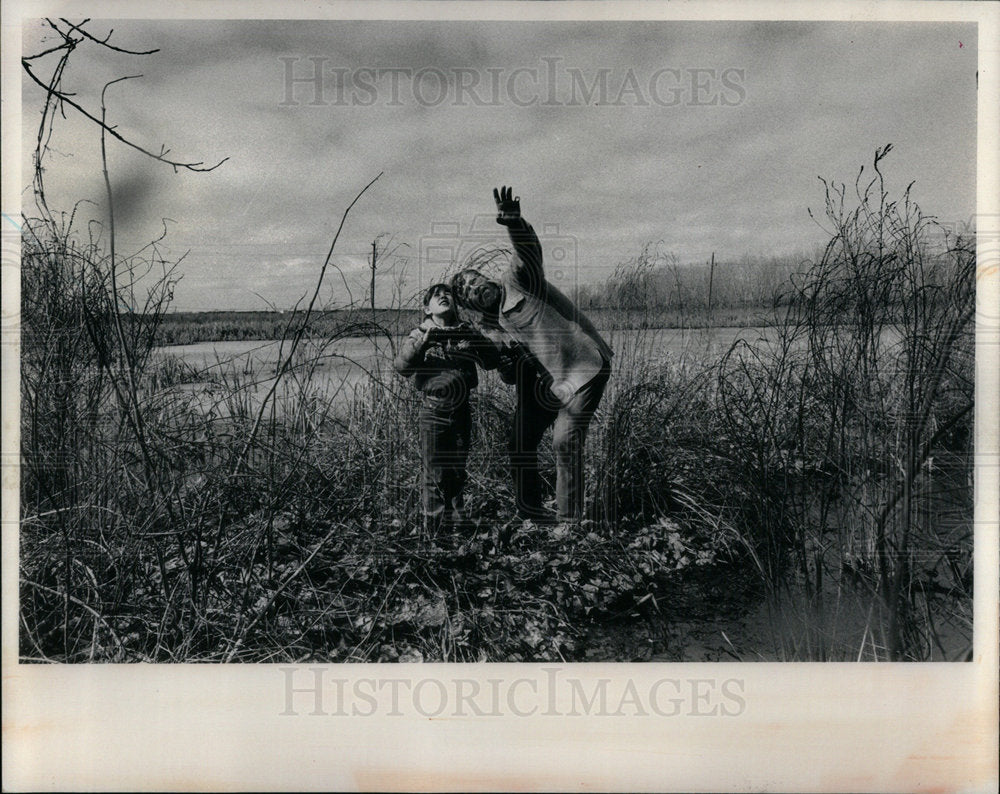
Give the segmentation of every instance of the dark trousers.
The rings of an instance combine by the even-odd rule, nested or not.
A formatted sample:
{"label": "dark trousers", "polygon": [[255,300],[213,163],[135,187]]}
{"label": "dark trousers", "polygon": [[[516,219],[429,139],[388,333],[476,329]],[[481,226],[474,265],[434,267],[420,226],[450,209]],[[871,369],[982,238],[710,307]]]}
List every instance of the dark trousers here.
{"label": "dark trousers", "polygon": [[545,516],[542,506],[541,480],[538,465],[538,447],[544,433],[549,427],[553,427],[553,447],[556,460],[556,498],[559,520],[576,520],[584,516],[584,447],[589,424],[601,399],[610,375],[610,365],[606,365],[599,373],[578,391],[567,405],[562,406],[531,366],[520,366],[517,375],[517,404],[509,445],[511,468],[518,514],[524,518],[541,518]]}
{"label": "dark trousers", "polygon": [[466,468],[471,436],[471,413],[468,401],[463,401],[457,406],[448,406],[445,402],[425,397],[419,413],[419,436],[422,464],[422,502],[425,529],[434,532],[445,523],[457,523],[464,520],[462,493],[467,479]]}

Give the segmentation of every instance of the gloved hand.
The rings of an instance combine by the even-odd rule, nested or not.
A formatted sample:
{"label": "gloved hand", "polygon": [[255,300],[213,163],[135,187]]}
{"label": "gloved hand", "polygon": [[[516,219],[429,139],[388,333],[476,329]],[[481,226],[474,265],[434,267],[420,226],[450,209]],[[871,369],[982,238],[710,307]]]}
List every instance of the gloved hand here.
{"label": "gloved hand", "polygon": [[435,343],[440,344],[444,344],[450,340],[451,336],[451,331],[447,328],[435,326],[431,326],[424,331],[421,343],[424,346]]}
{"label": "gloved hand", "polygon": [[493,192],[498,214],[496,220],[501,225],[509,226],[520,219],[520,210],[519,197],[513,197],[512,192],[512,188],[504,186],[497,190],[495,187]]}
{"label": "gloved hand", "polygon": [[522,357],[522,353],[517,343],[510,345],[505,344],[500,348],[498,372],[503,382],[509,384],[514,384],[516,381],[518,367]]}

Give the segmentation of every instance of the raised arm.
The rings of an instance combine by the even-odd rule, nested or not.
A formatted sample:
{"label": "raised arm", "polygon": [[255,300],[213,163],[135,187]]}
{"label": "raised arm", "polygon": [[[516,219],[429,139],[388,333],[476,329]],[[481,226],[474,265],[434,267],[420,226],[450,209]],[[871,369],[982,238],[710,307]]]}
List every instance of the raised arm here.
{"label": "raised arm", "polygon": [[494,198],[497,208],[497,222],[507,227],[514,250],[511,266],[514,277],[523,288],[537,295],[541,295],[545,285],[542,250],[537,236],[532,226],[521,217],[519,196],[514,198],[512,188],[505,186],[494,190]]}

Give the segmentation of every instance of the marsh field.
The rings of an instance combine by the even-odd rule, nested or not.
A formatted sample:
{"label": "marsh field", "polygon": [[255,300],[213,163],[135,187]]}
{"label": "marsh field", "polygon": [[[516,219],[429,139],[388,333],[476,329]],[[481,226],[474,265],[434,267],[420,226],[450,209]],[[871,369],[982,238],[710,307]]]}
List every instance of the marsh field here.
{"label": "marsh field", "polygon": [[[474,397],[475,437],[467,496],[476,527],[427,538],[420,528],[415,394],[390,366],[394,346],[418,317],[411,305],[183,316],[169,312],[171,269],[160,261],[118,261],[97,241],[82,242],[66,224],[26,218],[22,244],[20,655],[25,662],[531,661],[956,661],[968,658],[972,633],[975,252],[969,242],[939,232],[907,199],[893,200],[873,181],[853,205],[835,190],[826,197],[831,241],[814,259],[770,268],[770,280],[733,265],[725,282],[765,285],[762,296],[697,290],[705,272],[667,267],[652,248],[622,262],[608,281],[581,300],[615,350],[614,372],[586,443],[589,517],[571,532],[515,522],[505,451],[514,394],[489,372]],[[555,470],[547,439],[541,453],[550,480]],[[126,293],[135,312],[113,311]]]}

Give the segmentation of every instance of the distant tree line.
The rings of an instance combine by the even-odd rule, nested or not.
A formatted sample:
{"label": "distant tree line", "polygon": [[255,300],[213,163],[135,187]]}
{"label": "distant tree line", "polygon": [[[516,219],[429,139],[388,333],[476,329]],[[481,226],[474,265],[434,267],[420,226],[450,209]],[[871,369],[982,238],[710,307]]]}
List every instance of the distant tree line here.
{"label": "distant tree line", "polygon": [[[675,316],[693,318],[728,310],[775,310],[808,301],[810,297],[797,287],[814,264],[828,257],[828,252],[819,249],[812,253],[759,256],[745,254],[737,259],[708,257],[702,262],[682,264],[676,255],[663,250],[660,243],[651,243],[644,246],[639,254],[618,264],[613,273],[604,284],[580,284],[576,293],[581,306],[589,309],[668,314]],[[942,240],[931,238],[924,242],[923,267],[930,290],[925,299],[934,302],[943,294],[941,288],[953,278],[953,263]],[[841,284],[845,293],[852,293],[858,282],[856,268],[845,264],[840,270],[829,274],[832,285]],[[845,262],[878,260],[877,251],[855,251]],[[897,314],[904,311],[904,306],[898,305],[892,310]]]}
{"label": "distant tree line", "polygon": [[709,256],[702,262],[681,264],[675,254],[663,250],[660,243],[645,245],[638,255],[618,264],[613,274],[604,285],[581,284],[577,293],[581,305],[593,309],[609,308],[635,310],[659,309],[674,312],[702,312],[712,309],[754,307],[771,308],[782,304],[789,291],[791,275],[805,268],[806,256],[787,255],[763,257],[746,254],[739,259],[717,258],[713,265]]}

